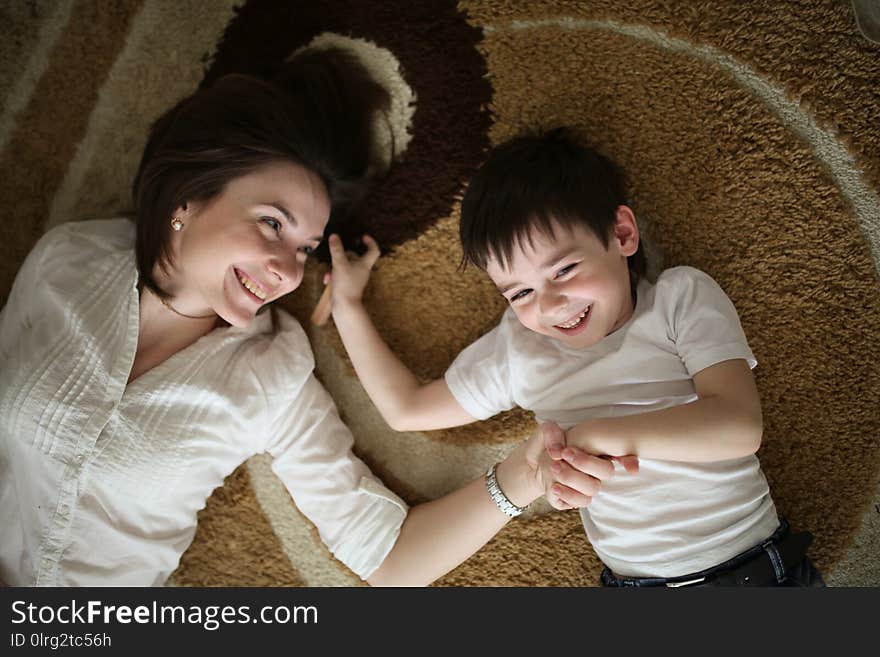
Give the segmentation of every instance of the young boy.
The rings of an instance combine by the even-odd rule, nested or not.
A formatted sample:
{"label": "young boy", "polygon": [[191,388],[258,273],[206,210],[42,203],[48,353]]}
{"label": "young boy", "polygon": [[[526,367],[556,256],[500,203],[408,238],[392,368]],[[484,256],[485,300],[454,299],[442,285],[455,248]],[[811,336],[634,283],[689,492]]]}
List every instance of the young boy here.
{"label": "young boy", "polygon": [[[609,479],[581,514],[586,533],[605,567],[601,582],[608,586],[822,585],[821,578],[806,556],[809,533],[792,534],[779,519],[756,455],[763,433],[760,402],[751,370],[756,364],[731,301],[707,274],[687,266],[665,270],[653,285],[644,279],[644,263],[635,216],[627,204],[622,178],[613,162],[578,143],[564,128],[547,133],[515,139],[495,149],[471,182],[463,200],[460,232],[465,262],[483,268],[510,304],[499,325],[461,352],[442,378],[422,386],[380,339],[361,302],[362,292],[379,249],[368,237],[368,254],[349,263],[336,236],[331,239],[334,320],[363,385],[389,424],[397,430],[426,430],[460,425],[486,418],[517,405],[533,412],[539,421],[555,422],[567,431],[567,443],[603,456],[637,455],[641,467],[637,474]],[[550,456],[575,463],[577,457],[567,448]],[[559,498],[559,509],[576,500]]]}

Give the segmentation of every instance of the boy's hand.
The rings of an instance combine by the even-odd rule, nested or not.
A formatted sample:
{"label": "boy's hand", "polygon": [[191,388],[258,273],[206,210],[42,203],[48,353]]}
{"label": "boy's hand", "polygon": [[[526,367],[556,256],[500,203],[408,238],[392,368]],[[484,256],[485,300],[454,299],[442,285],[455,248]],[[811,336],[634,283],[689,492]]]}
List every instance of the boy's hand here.
{"label": "boy's hand", "polygon": [[334,308],[345,303],[360,303],[373,266],[380,256],[380,250],[375,240],[367,235],[363,235],[363,240],[367,247],[366,253],[359,257],[344,251],[341,239],[338,235],[332,234],[328,240],[332,263],[332,271],[327,273],[324,278],[325,285],[332,281],[332,300]]}
{"label": "boy's hand", "polygon": [[[614,468],[609,460],[586,453],[577,448],[565,446],[565,433],[555,423],[543,423],[529,440],[525,458],[533,470],[534,484],[554,508],[561,510],[585,507],[589,505],[593,496],[598,493],[602,481],[613,476]],[[562,452],[569,453],[570,459],[563,459]],[[557,454],[559,458],[555,459],[550,454]]]}
{"label": "boy's hand", "polygon": [[[555,461],[564,460],[576,468],[585,456],[589,456],[589,453],[572,446],[568,446],[556,444],[548,445],[547,451],[551,459]],[[601,456],[601,458],[607,459],[618,462],[622,465],[627,473],[633,475],[638,473],[639,467],[639,460],[637,456],[633,455],[625,455],[623,456]]]}

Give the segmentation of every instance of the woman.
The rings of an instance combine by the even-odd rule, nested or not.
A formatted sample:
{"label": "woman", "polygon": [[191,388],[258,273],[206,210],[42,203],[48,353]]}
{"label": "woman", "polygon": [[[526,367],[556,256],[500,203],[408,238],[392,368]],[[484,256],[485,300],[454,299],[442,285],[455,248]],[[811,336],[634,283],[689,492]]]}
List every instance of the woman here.
{"label": "woman", "polygon": [[[299,286],[306,258],[319,244],[333,208],[334,220],[342,220],[376,169],[371,128],[376,112],[387,108],[388,96],[354,59],[337,50],[298,55],[272,82],[232,75],[180,102],[154,124],[134,184],[135,218],[73,223],[56,228],[42,238],[21,267],[0,320],[0,577],[12,585],[160,585],[174,569],[195,532],[197,512],[226,475],[251,455],[268,450],[275,458],[273,468],[335,556],[371,584],[424,584],[436,579],[475,552],[521,507],[553,488],[554,507],[583,506],[613,469],[605,460],[582,455],[578,472],[565,463],[551,466],[537,433],[496,467],[498,489],[480,479],[443,498],[409,509],[351,453],[352,439],[315,376],[308,340],[295,320],[281,310],[259,311]],[[562,442],[561,432],[550,433],[549,442]]]}

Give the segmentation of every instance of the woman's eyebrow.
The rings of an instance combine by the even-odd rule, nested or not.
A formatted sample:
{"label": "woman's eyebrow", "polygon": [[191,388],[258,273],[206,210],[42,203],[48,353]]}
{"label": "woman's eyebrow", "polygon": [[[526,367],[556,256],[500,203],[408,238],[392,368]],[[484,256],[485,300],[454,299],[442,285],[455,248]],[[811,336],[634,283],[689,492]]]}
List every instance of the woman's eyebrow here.
{"label": "woman's eyebrow", "polygon": [[[268,207],[272,207],[282,214],[293,227],[297,227],[298,223],[295,217],[285,206],[280,203],[274,202],[263,204]],[[307,238],[311,241],[320,242],[323,240],[323,235],[318,235]]]}
{"label": "woman's eyebrow", "polygon": [[289,211],[280,203],[273,202],[263,204],[268,207],[272,207],[282,214],[287,220],[291,224],[295,227],[299,224],[298,223],[294,215]]}

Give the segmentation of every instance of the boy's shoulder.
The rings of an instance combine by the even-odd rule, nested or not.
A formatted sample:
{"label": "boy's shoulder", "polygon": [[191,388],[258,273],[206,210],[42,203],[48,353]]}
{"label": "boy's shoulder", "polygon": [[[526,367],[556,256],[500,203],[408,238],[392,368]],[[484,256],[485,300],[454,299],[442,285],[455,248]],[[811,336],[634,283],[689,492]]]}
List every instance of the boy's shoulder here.
{"label": "boy's shoulder", "polygon": [[696,301],[709,301],[718,296],[726,296],[720,285],[707,273],[699,269],[689,266],[677,266],[664,270],[658,277],[654,285],[656,300],[662,303],[674,303],[678,300],[684,298]]}
{"label": "boy's shoulder", "polygon": [[657,278],[656,285],[681,285],[697,280],[713,280],[708,274],[701,270],[691,266],[682,265],[669,268],[662,271]]}
{"label": "boy's shoulder", "polygon": [[675,318],[722,314],[732,318],[738,317],[738,312],[734,305],[733,301],[719,283],[707,273],[694,267],[680,266],[665,270],[658,276],[654,291],[654,304],[657,310],[674,323]]}

